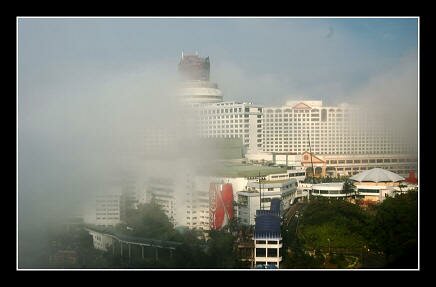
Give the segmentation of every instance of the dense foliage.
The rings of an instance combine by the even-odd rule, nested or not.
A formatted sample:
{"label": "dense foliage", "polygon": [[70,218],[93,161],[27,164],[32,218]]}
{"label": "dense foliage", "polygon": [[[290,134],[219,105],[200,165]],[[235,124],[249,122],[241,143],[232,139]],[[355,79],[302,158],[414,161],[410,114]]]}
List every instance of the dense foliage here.
{"label": "dense foliage", "polygon": [[129,235],[147,238],[151,238],[165,240],[180,240],[180,238],[163,210],[156,204],[152,203],[138,205],[138,209],[131,209],[126,212],[126,216],[125,223],[123,223],[118,226],[118,230]]}
{"label": "dense foliage", "polygon": [[404,194],[400,194],[395,197],[387,198],[383,203],[378,206],[374,220],[374,228],[373,233],[375,237],[377,248],[385,253],[388,260],[387,267],[396,268],[416,268],[418,263],[417,259],[418,253],[418,195],[416,191],[412,191]]}
{"label": "dense foliage", "polygon": [[[418,198],[416,190],[384,200],[374,207],[367,208],[342,200],[319,198],[312,198],[308,204],[304,204],[299,215],[294,217],[287,226],[282,226],[283,246],[283,257],[282,268],[417,268]],[[125,222],[117,227],[118,232],[128,235],[156,239],[176,241],[181,243],[172,256],[167,256],[163,250],[157,260],[153,255],[143,258],[137,256],[129,260],[108,252],[104,252],[94,249],[91,236],[83,229],[67,230],[59,229],[51,233],[50,240],[51,252],[47,255],[50,259],[47,267],[62,268],[217,268],[238,268],[238,259],[235,250],[236,235],[241,228],[236,219],[226,229],[218,231],[210,231],[207,242],[202,231],[185,229],[176,231],[163,211],[156,204],[142,204],[138,209],[129,211]],[[73,251],[77,259],[72,264],[53,260],[60,251]]]}
{"label": "dense foliage", "polygon": [[351,248],[363,246],[366,242],[365,237],[366,237],[365,230],[369,223],[369,218],[357,205],[341,200],[330,200],[323,198],[313,200],[313,202],[305,211],[300,223],[300,234],[303,239],[303,243],[307,249],[312,249],[327,248],[329,244],[336,247],[347,247]]}
{"label": "dense foliage", "polygon": [[[235,268],[237,264],[236,253],[234,249],[235,236],[230,232],[237,228],[237,221],[232,222],[231,227],[218,231],[211,231],[207,242],[202,231],[185,229],[176,230],[160,207],[153,203],[140,205],[137,209],[127,211],[125,222],[117,226],[116,231],[122,234],[152,239],[175,241],[182,243],[174,251],[172,257],[167,250],[159,250],[159,256],[155,258],[153,250],[148,250],[144,259],[140,254],[140,249],[135,250],[136,255],[130,258],[112,254],[112,252],[105,252],[94,249],[92,238],[82,227],[72,231],[60,229],[50,235],[50,239],[54,246],[47,257],[52,257],[63,250],[72,251],[77,259],[74,263],[67,263],[63,260],[52,263],[49,267],[58,268],[193,268]],[[115,250],[119,250],[119,244]]]}
{"label": "dense foliage", "polygon": [[382,203],[366,209],[347,201],[314,197],[297,220],[293,220],[283,231],[285,252],[284,261],[284,266],[288,268],[416,268],[418,251],[417,244],[418,223],[417,196],[416,190],[385,199]]}

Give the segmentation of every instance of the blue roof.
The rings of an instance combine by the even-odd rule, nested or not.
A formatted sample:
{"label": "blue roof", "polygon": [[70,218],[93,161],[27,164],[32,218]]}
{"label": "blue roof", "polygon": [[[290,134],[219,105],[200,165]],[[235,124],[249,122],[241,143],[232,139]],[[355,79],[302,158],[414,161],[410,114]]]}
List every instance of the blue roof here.
{"label": "blue roof", "polygon": [[281,200],[278,198],[273,198],[272,200],[271,198],[271,203],[270,210],[256,210],[256,216],[258,216],[264,214],[273,214],[279,216],[280,216],[280,210]]}
{"label": "blue roof", "polygon": [[270,211],[275,214],[279,215],[280,213],[280,206],[281,200],[278,198],[275,198],[271,199],[271,204]]}
{"label": "blue roof", "polygon": [[257,238],[271,238],[280,237],[280,217],[274,214],[268,213],[270,214],[261,214],[256,217],[255,222],[255,226],[254,237]]}
{"label": "blue roof", "polygon": [[281,237],[280,222],[280,206],[281,200],[278,198],[273,198],[271,201],[271,205],[270,210],[256,210],[255,226],[254,237],[258,239],[261,238],[277,238]]}

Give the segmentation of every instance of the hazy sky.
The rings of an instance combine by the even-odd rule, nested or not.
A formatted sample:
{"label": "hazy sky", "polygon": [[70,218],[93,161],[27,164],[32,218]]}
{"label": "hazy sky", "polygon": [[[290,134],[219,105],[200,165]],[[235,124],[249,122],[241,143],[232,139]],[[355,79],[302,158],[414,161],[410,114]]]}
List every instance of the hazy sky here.
{"label": "hazy sky", "polygon": [[300,98],[323,99],[334,104],[340,99],[348,100],[353,91],[366,84],[370,79],[396,66],[406,55],[417,52],[418,19],[337,18],[306,19],[302,18],[263,18],[241,19],[236,18],[180,19],[158,19],[151,18],[135,19],[35,19],[21,18],[18,25],[19,47],[19,66],[21,78],[20,88],[40,88],[55,81],[66,82],[71,77],[88,77],[87,73],[101,73],[106,74],[129,71],[157,64],[166,65],[168,72],[175,72],[182,50],[187,53],[198,51],[200,55],[211,57],[211,77],[223,89],[226,100],[242,100],[265,104],[283,104],[287,99]]}

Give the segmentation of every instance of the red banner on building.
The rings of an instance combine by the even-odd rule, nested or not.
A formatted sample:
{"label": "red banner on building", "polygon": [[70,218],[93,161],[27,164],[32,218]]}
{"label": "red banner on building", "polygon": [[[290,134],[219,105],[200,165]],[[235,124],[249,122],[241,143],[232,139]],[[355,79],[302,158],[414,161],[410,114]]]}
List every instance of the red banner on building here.
{"label": "red banner on building", "polygon": [[211,229],[218,230],[227,225],[229,221],[233,218],[233,191],[232,184],[228,183],[226,184],[214,183],[210,183],[209,196],[210,216],[209,220]]}

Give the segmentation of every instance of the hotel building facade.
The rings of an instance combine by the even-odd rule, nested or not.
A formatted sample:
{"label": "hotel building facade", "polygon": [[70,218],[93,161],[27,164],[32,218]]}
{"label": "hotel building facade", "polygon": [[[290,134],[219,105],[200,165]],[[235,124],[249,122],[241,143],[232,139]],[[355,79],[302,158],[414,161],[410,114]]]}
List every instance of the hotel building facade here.
{"label": "hotel building facade", "polygon": [[[200,98],[195,95],[191,98],[184,91],[183,96],[184,101],[189,103],[195,116],[195,131],[200,137],[215,138],[242,138],[248,154],[263,154],[267,157],[272,154],[278,154],[301,155],[301,162],[308,167],[304,154],[310,152],[322,163],[321,172],[315,173],[320,175],[334,174],[351,175],[370,168],[381,167],[406,176],[411,169],[417,171],[417,151],[403,135],[401,129],[395,129],[383,122],[382,117],[376,117],[370,111],[365,111],[357,106],[343,104],[336,106],[326,106],[320,100],[302,101],[288,101],[284,106],[266,106],[256,105],[250,102],[223,101],[222,95],[213,102]],[[206,69],[211,69],[209,64]],[[209,76],[209,70],[205,73]]]}

